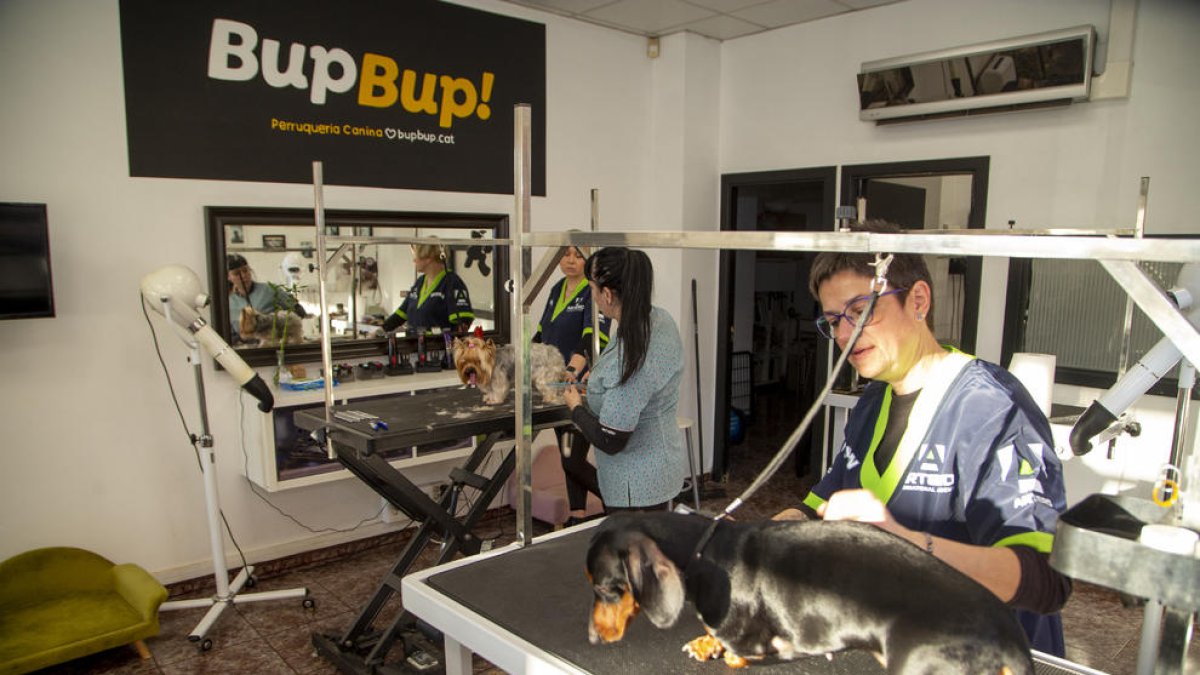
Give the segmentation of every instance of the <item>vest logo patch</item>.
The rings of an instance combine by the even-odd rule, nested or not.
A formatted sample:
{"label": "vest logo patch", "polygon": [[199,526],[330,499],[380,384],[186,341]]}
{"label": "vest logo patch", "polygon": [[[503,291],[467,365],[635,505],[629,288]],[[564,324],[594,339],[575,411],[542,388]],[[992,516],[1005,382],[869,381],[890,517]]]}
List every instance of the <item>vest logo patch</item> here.
{"label": "vest logo patch", "polygon": [[905,478],[904,484],[901,489],[905,491],[916,491],[942,494],[951,492],[955,484],[955,474],[945,470],[946,449],[944,444],[922,444],[916,456],[917,460],[917,468],[909,471]]}
{"label": "vest logo patch", "polygon": [[1019,471],[1019,476],[1030,476],[1036,473],[1031,465],[1028,460],[1022,459]]}
{"label": "vest logo patch", "polygon": [[846,460],[846,470],[850,470],[856,468],[861,463],[854,453],[848,443],[843,446],[843,450]]}

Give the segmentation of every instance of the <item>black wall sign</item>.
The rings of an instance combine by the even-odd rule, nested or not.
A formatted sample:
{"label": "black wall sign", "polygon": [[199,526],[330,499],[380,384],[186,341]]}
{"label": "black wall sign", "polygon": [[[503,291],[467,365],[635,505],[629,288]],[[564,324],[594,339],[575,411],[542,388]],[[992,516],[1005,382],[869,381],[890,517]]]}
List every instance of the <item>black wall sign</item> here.
{"label": "black wall sign", "polygon": [[543,25],[432,0],[207,0],[200,2],[121,0],[120,9],[130,173],[134,176],[310,183],[313,160],[322,160],[328,184],[508,194],[513,190],[513,105],[526,102],[532,106],[532,184],[534,195],[545,195],[545,30]]}

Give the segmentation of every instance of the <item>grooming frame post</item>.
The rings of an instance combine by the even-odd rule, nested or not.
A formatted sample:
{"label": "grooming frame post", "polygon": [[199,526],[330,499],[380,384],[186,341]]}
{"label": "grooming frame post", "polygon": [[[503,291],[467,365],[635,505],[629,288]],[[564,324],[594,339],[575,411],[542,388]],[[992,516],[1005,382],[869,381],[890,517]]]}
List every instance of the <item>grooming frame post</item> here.
{"label": "grooming frame post", "polygon": [[525,258],[524,237],[530,232],[531,178],[531,107],[527,104],[518,104],[514,109],[514,209],[515,221],[510,233],[511,242],[510,249],[511,291],[510,314],[514,345],[514,436],[517,461],[516,472],[518,489],[516,494],[517,540],[523,545],[530,545],[533,539],[532,522],[532,413],[530,353],[531,347],[528,337],[528,309],[525,305],[525,282],[529,275]]}

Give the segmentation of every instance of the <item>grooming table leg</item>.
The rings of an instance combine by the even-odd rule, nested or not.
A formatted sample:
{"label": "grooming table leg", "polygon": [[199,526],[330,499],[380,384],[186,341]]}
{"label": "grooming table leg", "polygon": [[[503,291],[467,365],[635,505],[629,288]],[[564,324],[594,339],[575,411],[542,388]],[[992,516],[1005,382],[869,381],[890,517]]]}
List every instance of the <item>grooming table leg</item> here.
{"label": "grooming table leg", "polygon": [[447,635],[444,639],[444,651],[446,675],[470,675],[474,669],[472,661],[473,655],[472,651]]}
{"label": "grooming table leg", "polygon": [[[348,673],[367,673],[383,667],[383,661],[395,643],[406,631],[412,634],[415,619],[403,609],[383,632],[372,632],[371,627],[391,595],[400,592],[402,578],[410,569],[437,531],[444,537],[436,564],[450,560],[460,551],[471,556],[480,550],[480,541],[470,532],[510,476],[515,464],[515,452],[510,451],[490,478],[474,473],[503,434],[493,431],[480,443],[462,467],[451,471],[451,486],[437,503],[430,499],[397,470],[377,455],[361,455],[352,449],[337,448],[339,460],[353,473],[392,504],[421,524],[393,567],[383,578],[376,592],[359,614],[353,624],[336,642],[330,637],[314,633],[311,639],[317,650],[341,670]],[[480,493],[460,522],[455,517],[458,500],[464,486],[474,487]],[[405,655],[409,654],[409,645],[405,643]]]}

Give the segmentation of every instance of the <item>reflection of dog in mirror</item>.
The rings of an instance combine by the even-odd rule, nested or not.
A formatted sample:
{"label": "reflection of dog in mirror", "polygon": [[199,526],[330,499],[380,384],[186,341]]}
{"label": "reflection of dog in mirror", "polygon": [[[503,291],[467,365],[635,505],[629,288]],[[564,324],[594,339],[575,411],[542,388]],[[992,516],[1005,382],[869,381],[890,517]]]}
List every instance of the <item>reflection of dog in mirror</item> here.
{"label": "reflection of dog in mirror", "polygon": [[252,307],[248,306],[242,309],[239,319],[239,334],[243,341],[248,343],[257,341],[257,346],[261,347],[279,343],[281,336],[286,336],[286,344],[299,343],[303,338],[303,330],[300,316],[288,311],[281,310],[270,313],[262,313]]}
{"label": "reflection of dog in mirror", "polygon": [[[512,345],[497,347],[492,339],[485,340],[476,337],[456,338],[452,345],[452,354],[456,369],[462,382],[470,386],[476,386],[483,391],[485,404],[498,404],[505,400],[512,385],[515,359]],[[536,342],[530,346],[531,384],[547,403],[561,403],[561,391],[555,385],[566,380],[565,363],[558,348]]]}

